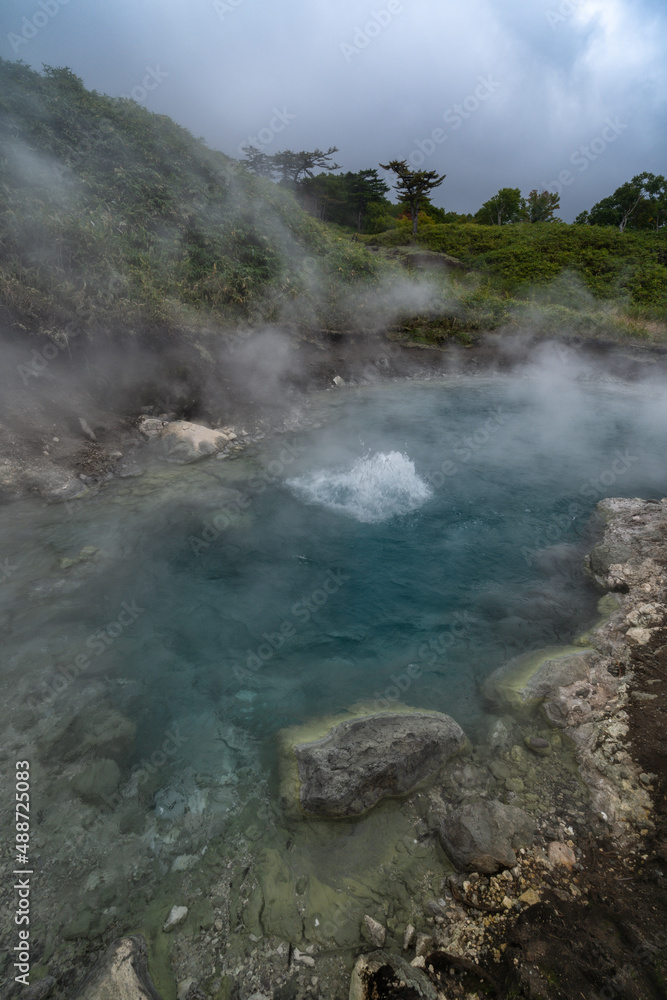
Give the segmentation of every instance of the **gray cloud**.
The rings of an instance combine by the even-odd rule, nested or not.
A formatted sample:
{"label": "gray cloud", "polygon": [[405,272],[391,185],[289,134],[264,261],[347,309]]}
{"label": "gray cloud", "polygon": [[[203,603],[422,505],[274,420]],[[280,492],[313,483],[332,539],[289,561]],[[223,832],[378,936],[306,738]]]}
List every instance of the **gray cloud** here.
{"label": "gray cloud", "polygon": [[642,169],[664,173],[667,129],[667,12],[656,0],[472,0],[466,5],[443,5],[432,0],[364,0],[353,5],[303,0],[201,0],[197,3],[120,0],[111,5],[95,0],[5,0],[0,53],[7,58],[21,58],[32,65],[69,65],[89,87],[113,94],[132,94],[150,109],[166,113],[217,148],[237,157],[239,145],[262,130],[266,150],[336,145],[344,169],[360,169],[394,157],[424,157],[424,166],[448,174],[434,201],[450,210],[474,211],[501,186],[520,186],[524,192],[549,184],[562,185],[562,216],[569,220]]}

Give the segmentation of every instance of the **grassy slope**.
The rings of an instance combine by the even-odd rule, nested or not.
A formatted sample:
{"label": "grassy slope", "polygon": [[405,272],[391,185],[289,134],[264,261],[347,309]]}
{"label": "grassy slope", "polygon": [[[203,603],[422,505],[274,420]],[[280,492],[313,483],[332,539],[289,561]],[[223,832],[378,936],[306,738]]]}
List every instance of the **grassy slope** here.
{"label": "grassy slope", "polygon": [[272,321],[299,326],[328,326],[346,322],[350,288],[356,289],[355,305],[390,269],[362,246],[327,229],[299,208],[290,192],[250,175],[236,162],[206,146],[168,118],[148,112],[134,102],[90,92],[66,69],[37,74],[25,65],[0,61],[0,138],[4,152],[0,158],[0,297],[11,317],[29,329],[61,339],[79,330],[87,335],[128,333],[156,336]]}
{"label": "grassy slope", "polygon": [[[132,101],[92,93],[68,70],[48,70],[42,76],[23,64],[0,61],[0,296],[12,323],[61,341],[80,333],[91,339],[131,335],[160,344],[167,338],[203,345],[239,326],[277,323],[298,330],[366,328],[397,322],[416,341],[439,343],[453,336],[465,341],[477,330],[526,327],[536,332],[663,339],[667,317],[667,234],[619,233],[614,229],[553,224],[494,227],[452,224],[423,226],[417,245],[458,257],[472,268],[471,274],[433,278],[435,295],[416,297],[396,290],[391,307],[383,310],[380,290],[396,284],[401,265],[369,250],[339,228],[323,225],[303,211],[290,193],[268,181],[251,176],[240,164],[213,150],[165,116],[150,113]],[[400,223],[394,230],[364,240],[382,249],[412,243],[408,227]]]}
{"label": "grassy slope", "polygon": [[[640,336],[645,339],[662,340],[667,336],[667,232],[620,232],[614,227],[571,226],[554,223],[497,227],[472,224],[425,225],[415,240],[418,246],[457,257],[473,269],[473,273],[455,282],[456,293],[450,316],[450,328],[459,332],[510,325],[528,326],[541,333],[557,333],[565,329],[584,335]],[[368,244],[393,249],[412,242],[408,227],[400,226],[393,231],[365,238]],[[438,339],[437,324],[422,328],[423,339]]]}

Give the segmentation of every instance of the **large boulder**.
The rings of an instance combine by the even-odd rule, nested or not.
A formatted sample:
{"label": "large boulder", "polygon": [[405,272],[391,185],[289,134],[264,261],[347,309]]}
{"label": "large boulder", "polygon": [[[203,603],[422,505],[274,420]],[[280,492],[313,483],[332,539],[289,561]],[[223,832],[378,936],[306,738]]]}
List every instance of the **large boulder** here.
{"label": "large boulder", "polygon": [[485,697],[492,702],[514,710],[533,709],[556,692],[560,688],[587,679],[594,662],[594,653],[590,650],[575,646],[555,647],[534,651],[511,660],[490,675],[485,682],[483,688]]}
{"label": "large boulder", "polygon": [[118,939],[112,943],[87,977],[82,986],[75,995],[76,1000],[161,1000],[148,972],[146,943],[142,937],[138,935]]}
{"label": "large boulder", "polygon": [[496,800],[475,802],[466,804],[454,810],[443,819],[439,832],[440,842],[457,869],[492,874],[499,870],[515,867],[517,860],[514,848],[531,841],[535,828],[535,822],[526,812],[516,807],[506,805]]}
{"label": "large boulder", "polygon": [[386,713],[359,718],[341,723],[329,731],[322,739],[294,745],[300,783],[300,803],[305,812],[315,815],[338,817],[357,815],[367,810],[385,796],[404,794],[441,768],[444,763],[464,745],[466,737],[459,725],[446,714],[406,713]]}
{"label": "large boulder", "polygon": [[162,457],[169,462],[179,464],[188,464],[221,451],[236,435],[231,431],[223,432],[185,421],[174,421],[165,425],[159,433],[159,444]]}

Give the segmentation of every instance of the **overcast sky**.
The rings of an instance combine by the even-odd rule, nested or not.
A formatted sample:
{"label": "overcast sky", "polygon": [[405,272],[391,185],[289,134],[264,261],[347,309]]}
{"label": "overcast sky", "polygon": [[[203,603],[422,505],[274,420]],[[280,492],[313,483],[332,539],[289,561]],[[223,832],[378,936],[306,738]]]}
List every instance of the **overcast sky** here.
{"label": "overcast sky", "polygon": [[432,200],[450,211],[474,212],[501,187],[548,188],[561,192],[561,216],[568,221],[641,171],[667,174],[667,4],[661,0],[444,0],[160,0],[2,0],[0,55],[33,65],[69,66],[91,88],[113,95],[132,95],[149,109],[167,114],[215,147],[239,159],[239,148],[251,138],[266,151],[338,146],[337,159],[344,169],[359,170],[396,157],[448,176]]}

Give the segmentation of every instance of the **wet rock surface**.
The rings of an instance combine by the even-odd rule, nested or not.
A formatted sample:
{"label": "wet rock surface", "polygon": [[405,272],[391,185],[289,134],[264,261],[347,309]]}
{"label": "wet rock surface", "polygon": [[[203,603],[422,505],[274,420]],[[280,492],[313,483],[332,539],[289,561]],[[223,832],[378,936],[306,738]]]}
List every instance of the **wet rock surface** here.
{"label": "wet rock surface", "polygon": [[503,868],[512,868],[517,860],[514,849],[531,841],[535,828],[535,821],[521,809],[494,800],[473,802],[456,809],[443,820],[439,832],[440,842],[446,852],[459,869],[492,874]]}
{"label": "wet rock surface", "polygon": [[342,723],[321,739],[311,743],[297,744],[294,749],[301,783],[300,802],[304,811],[315,815],[344,817],[363,813],[385,796],[404,794],[435,772],[465,744],[465,735],[456,722],[447,715],[428,715],[420,713],[396,714],[387,713]]}

